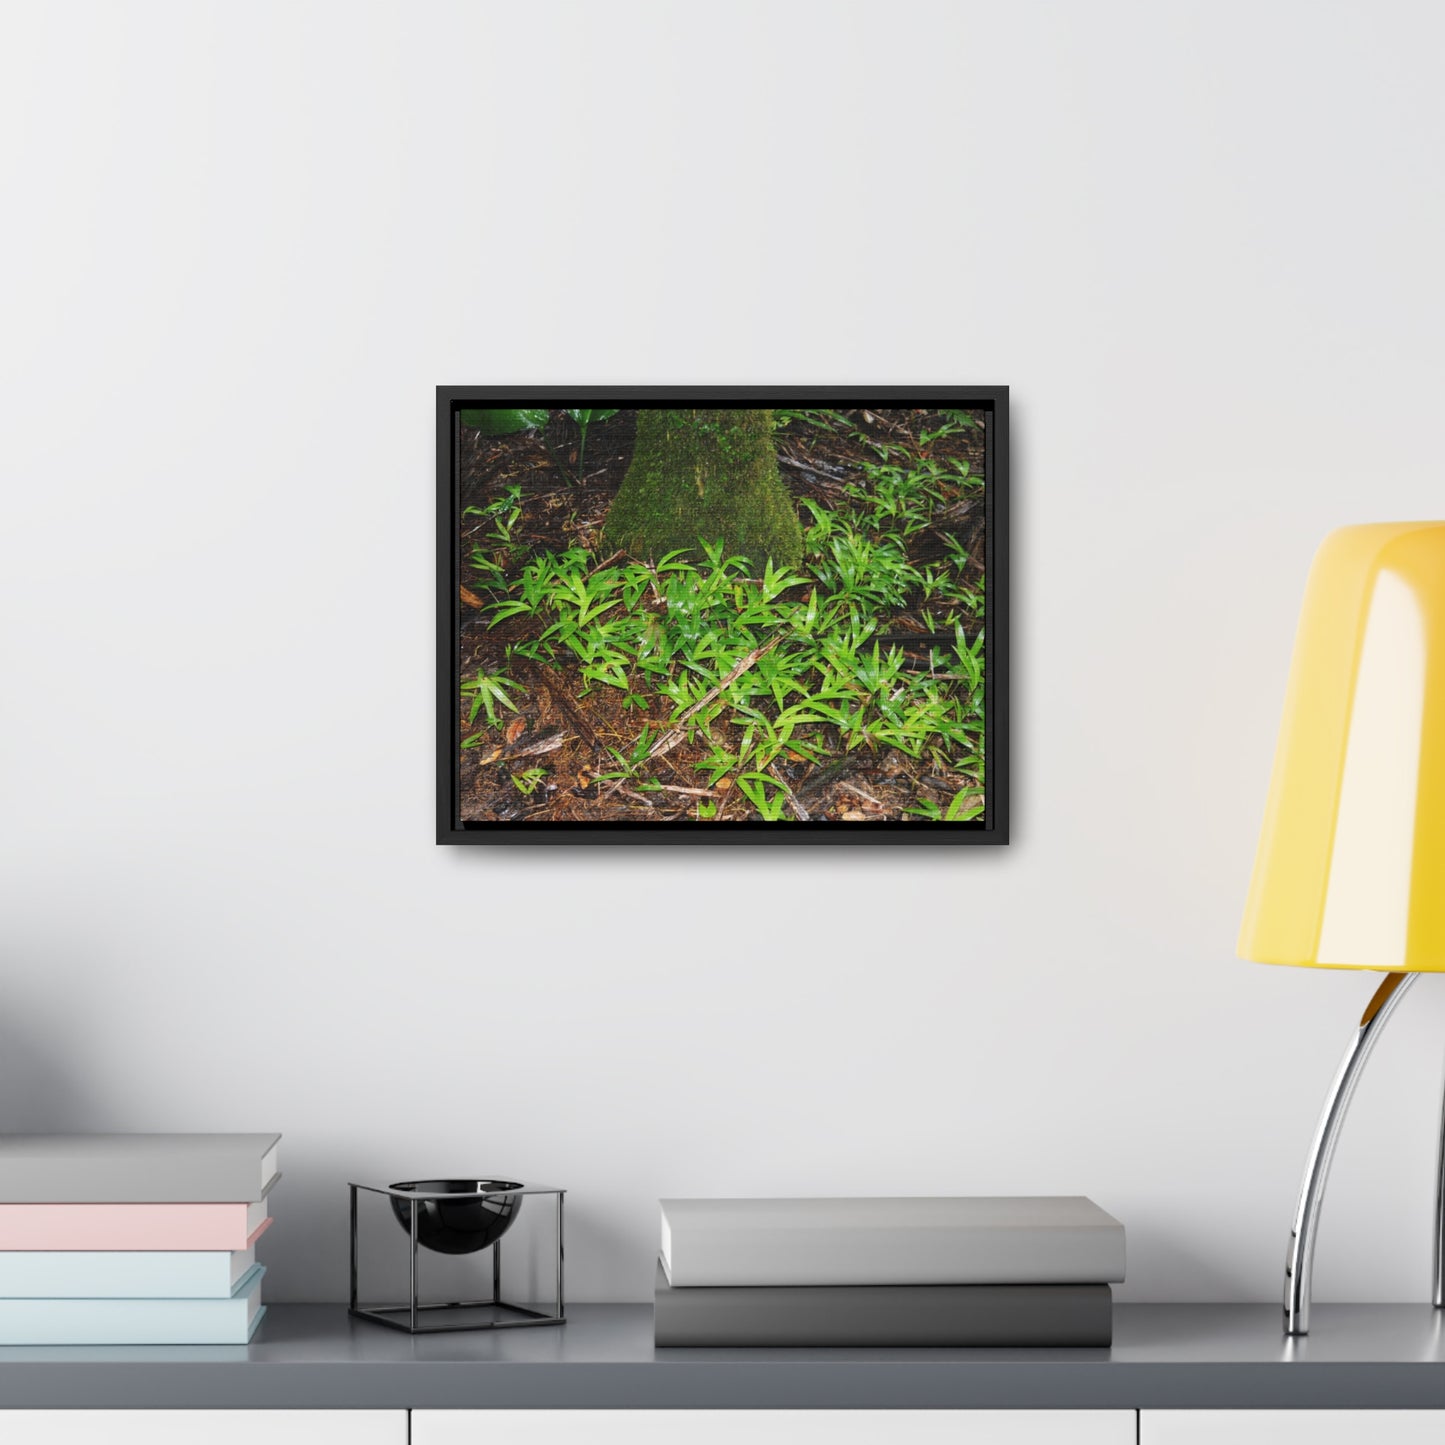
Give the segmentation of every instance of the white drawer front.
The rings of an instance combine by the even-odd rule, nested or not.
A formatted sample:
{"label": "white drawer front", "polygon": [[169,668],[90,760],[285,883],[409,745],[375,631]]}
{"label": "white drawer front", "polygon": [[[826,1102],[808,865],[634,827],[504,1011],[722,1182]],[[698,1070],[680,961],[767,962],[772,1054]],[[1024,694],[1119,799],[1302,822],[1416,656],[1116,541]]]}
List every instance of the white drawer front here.
{"label": "white drawer front", "polygon": [[408,1425],[406,1411],[168,1410],[0,1410],[0,1445],[263,1445],[393,1445],[407,1445]]}
{"label": "white drawer front", "polygon": [[1422,1410],[1184,1411],[1146,1410],[1141,1412],[1140,1445],[1441,1445],[1445,1440],[1445,1411]]}
{"label": "white drawer front", "polygon": [[894,1445],[1093,1445],[1135,1445],[1136,1421],[1134,1411],[1025,1411],[839,1410],[705,1411],[701,1410],[455,1411],[417,1410],[412,1415],[411,1445],[495,1445],[508,1440],[533,1445]]}

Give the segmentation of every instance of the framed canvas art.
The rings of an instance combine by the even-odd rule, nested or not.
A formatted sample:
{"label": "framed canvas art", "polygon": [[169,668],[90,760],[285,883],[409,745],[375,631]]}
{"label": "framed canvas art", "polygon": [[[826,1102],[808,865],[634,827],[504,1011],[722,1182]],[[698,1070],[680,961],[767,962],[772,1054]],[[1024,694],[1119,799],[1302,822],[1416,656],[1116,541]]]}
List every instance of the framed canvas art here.
{"label": "framed canvas art", "polygon": [[691,388],[544,388],[438,387],[438,842],[652,842],[1003,843],[1007,841],[1008,422],[1007,387]]}

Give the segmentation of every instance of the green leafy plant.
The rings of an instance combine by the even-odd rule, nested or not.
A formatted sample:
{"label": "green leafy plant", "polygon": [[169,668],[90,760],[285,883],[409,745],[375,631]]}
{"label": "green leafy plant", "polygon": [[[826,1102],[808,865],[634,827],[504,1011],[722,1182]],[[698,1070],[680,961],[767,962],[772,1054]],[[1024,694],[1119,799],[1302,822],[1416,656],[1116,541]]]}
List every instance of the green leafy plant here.
{"label": "green leafy plant", "polygon": [[841,412],[824,409],[793,408],[775,410],[776,425],[780,428],[794,422],[800,422],[826,430],[835,427],[840,427],[846,430],[852,426],[852,421]]}
{"label": "green leafy plant", "polygon": [[917,816],[929,821],[939,822],[943,821],[943,813],[936,800],[926,797],[921,797],[904,809],[906,814]]}
{"label": "green leafy plant", "polygon": [[500,436],[513,434],[544,425],[549,415],[546,409],[464,409],[459,412],[460,424],[476,429],[482,436]]}
{"label": "green leafy plant", "polygon": [[775,779],[769,775],[757,772],[740,774],[737,780],[738,787],[753,804],[763,821],[771,822],[783,820],[787,804],[787,790]]}
{"label": "green leafy plant", "polygon": [[512,775],[512,782],[519,792],[525,796],[531,796],[543,782],[547,776],[545,768],[534,767]]}
{"label": "green leafy plant", "polygon": [[[498,674],[489,674],[479,671],[474,678],[462,683],[461,690],[472,695],[472,704],[468,719],[469,723],[474,723],[479,713],[484,710],[489,724],[496,727],[498,720],[496,708],[501,705],[516,713],[516,706],[508,695],[508,690],[518,686]],[[476,745],[470,737],[463,746]]]}
{"label": "green leafy plant", "polygon": [[983,803],[977,800],[977,796],[961,790],[951,801],[945,815],[945,822],[969,821],[983,813]]}
{"label": "green leafy plant", "polygon": [[945,811],[933,798],[920,798],[907,808],[905,812],[936,822],[955,822],[970,821],[983,813],[983,805],[977,793],[964,790],[956,793]]}
{"label": "green leafy plant", "polygon": [[579,441],[577,463],[577,478],[580,482],[582,476],[588,428],[593,421],[603,421],[617,414],[615,409],[571,409],[567,413],[577,425],[579,429]]}

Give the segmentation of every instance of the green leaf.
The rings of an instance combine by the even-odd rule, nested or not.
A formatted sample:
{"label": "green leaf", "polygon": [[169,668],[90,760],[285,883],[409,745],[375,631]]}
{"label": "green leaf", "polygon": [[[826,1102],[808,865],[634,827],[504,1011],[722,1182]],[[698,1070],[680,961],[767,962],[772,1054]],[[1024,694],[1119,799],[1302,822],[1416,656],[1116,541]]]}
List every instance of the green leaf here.
{"label": "green leaf", "polygon": [[502,436],[544,426],[549,414],[545,409],[465,409],[458,412],[461,424],[475,429],[483,436]]}
{"label": "green leaf", "polygon": [[508,617],[524,613],[532,613],[535,609],[525,601],[515,600],[509,600],[491,606],[493,625]]}
{"label": "green leaf", "polygon": [[957,793],[950,803],[945,815],[945,821],[951,822],[962,821],[968,821],[979,816],[983,811],[982,804],[977,804],[965,813],[964,806],[966,799],[976,795],[965,790]]}

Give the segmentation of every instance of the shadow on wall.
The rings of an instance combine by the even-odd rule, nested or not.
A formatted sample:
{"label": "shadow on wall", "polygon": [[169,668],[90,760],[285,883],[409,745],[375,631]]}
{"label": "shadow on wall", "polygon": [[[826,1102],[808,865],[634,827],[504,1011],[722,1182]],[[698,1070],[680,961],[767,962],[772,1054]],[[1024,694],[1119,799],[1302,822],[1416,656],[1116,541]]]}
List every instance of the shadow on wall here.
{"label": "shadow on wall", "polygon": [[[1276,1299],[1283,1290],[1283,1268],[1274,1266],[1275,1252],[1271,1251],[1268,1263],[1253,1255],[1224,1255],[1199,1248],[1197,1232],[1190,1227],[1181,1227],[1178,1220],[1144,1212],[1125,1215],[1127,1242],[1126,1283],[1115,1287],[1117,1301],[1151,1303],[1187,1301],[1193,1303],[1254,1301],[1265,1302]],[[1130,1288],[1130,1280],[1149,1280],[1147,1288]],[[1287,1218],[1281,1221],[1285,1234],[1288,1230]],[[1284,1234],[1278,1254],[1282,1256]]]}
{"label": "shadow on wall", "polygon": [[0,1007],[0,1133],[98,1132],[118,1127],[109,1113],[58,1056],[41,1046],[25,1030],[21,1020]]}
{"label": "shadow on wall", "polygon": [[[566,1197],[566,1281],[568,1298],[578,1301],[621,1300],[652,1303],[657,1257],[657,1203],[644,1204],[643,1213],[650,1221],[646,1247],[640,1250],[629,1226],[637,1211],[631,1204],[623,1217],[609,1217],[596,1207],[603,1202],[594,1196],[590,1203],[584,1203],[583,1191],[577,1189]],[[549,1258],[539,1249],[533,1255],[529,1284],[546,1300],[549,1283],[544,1274]],[[616,1283],[623,1270],[618,1261],[626,1261],[624,1286]],[[540,1240],[549,1246],[552,1235],[541,1230]]]}

